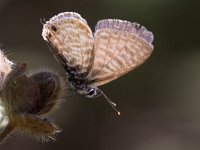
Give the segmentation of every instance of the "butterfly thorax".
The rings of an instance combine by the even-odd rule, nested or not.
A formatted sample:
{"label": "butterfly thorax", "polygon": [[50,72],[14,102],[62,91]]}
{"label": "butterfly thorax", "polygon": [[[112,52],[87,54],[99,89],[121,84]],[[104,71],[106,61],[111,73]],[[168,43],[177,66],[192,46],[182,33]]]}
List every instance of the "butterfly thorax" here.
{"label": "butterfly thorax", "polygon": [[88,75],[85,73],[80,73],[76,70],[77,69],[72,67],[69,67],[65,68],[65,69],[67,73],[68,79],[68,80],[70,84],[71,87],[76,90],[79,94],[86,95],[86,97],[93,98],[99,95],[99,92],[97,88],[88,86],[90,82],[86,77]]}
{"label": "butterfly thorax", "polygon": [[70,86],[74,89],[78,91],[85,91],[87,88],[87,80],[83,78],[79,75],[73,74],[69,74],[68,76],[68,80],[70,84]]}

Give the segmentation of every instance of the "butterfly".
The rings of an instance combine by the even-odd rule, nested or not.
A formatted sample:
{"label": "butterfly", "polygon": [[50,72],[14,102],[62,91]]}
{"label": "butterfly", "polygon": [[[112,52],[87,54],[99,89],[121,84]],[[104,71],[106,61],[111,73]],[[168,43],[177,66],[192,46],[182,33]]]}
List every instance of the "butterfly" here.
{"label": "butterfly", "polygon": [[120,112],[115,108],[116,104],[109,99],[98,87],[112,81],[134,69],[143,63],[151,54],[154,48],[152,44],[154,38],[153,33],[149,31],[143,26],[137,23],[116,19],[110,19],[100,20],[95,27],[95,31],[93,34],[87,23],[78,13],[72,12],[63,12],[53,17],[48,21],[43,24],[43,28],[42,35],[45,41],[47,41],[53,48],[51,50],[57,60],[64,68],[67,73],[67,77],[71,87],[81,94],[85,95],[90,98],[96,97],[102,94],[106,99],[117,112],[120,116]]}

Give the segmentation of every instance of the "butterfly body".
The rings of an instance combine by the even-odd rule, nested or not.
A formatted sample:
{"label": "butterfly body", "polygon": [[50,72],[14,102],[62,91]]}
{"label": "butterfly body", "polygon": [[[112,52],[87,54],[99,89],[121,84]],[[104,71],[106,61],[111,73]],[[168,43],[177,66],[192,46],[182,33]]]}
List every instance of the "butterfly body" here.
{"label": "butterfly body", "polygon": [[[76,90],[79,94],[86,95],[86,97],[91,98],[95,97],[99,95],[98,89],[97,88],[88,86],[92,81],[91,82],[88,78],[87,80],[87,75],[86,71],[85,73],[80,73],[76,67],[71,67],[68,65],[63,65],[64,68],[66,72],[68,81],[69,82],[72,89]],[[61,61],[61,64],[69,64],[66,62],[68,61],[64,59],[62,55],[58,54],[56,54],[56,60],[57,58],[60,63]]]}
{"label": "butterfly body", "polygon": [[79,74],[76,70],[75,68],[67,68],[69,69],[65,69],[67,73],[68,80],[70,84],[70,86],[80,94],[85,95],[89,98],[93,98],[97,96],[98,94],[99,96],[98,92],[99,93],[97,88],[92,87],[88,86],[90,82],[86,77],[86,75],[84,74]]}

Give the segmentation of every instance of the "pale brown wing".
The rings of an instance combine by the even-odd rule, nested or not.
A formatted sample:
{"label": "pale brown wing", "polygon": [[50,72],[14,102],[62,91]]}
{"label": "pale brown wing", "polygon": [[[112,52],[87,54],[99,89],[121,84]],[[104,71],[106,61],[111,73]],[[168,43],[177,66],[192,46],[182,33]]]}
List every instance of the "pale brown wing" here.
{"label": "pale brown wing", "polygon": [[151,44],[153,40],[153,34],[144,27],[136,23],[132,23],[127,21],[108,19],[106,20],[102,20],[97,23],[95,35],[94,48],[94,61],[91,69],[88,75],[88,79],[91,81],[90,86],[99,86],[109,82],[115,79],[132,70],[143,63],[150,55],[153,50],[153,45]]}
{"label": "pale brown wing", "polygon": [[44,24],[42,34],[43,38],[47,41],[54,47],[52,51],[57,58],[57,59],[64,67],[66,70],[69,66],[71,68],[75,68],[78,73],[87,73],[91,66],[91,64],[93,57],[93,35],[91,30],[87,24],[87,23],[79,14],[72,12],[64,12],[66,13],[61,13],[53,17],[48,21]]}

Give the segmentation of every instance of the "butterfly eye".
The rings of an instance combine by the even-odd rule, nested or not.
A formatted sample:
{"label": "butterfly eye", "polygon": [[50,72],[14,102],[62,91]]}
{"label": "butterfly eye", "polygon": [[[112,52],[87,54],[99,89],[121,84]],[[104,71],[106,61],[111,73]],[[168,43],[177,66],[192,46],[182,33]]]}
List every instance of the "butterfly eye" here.
{"label": "butterfly eye", "polygon": [[87,93],[87,97],[91,98],[97,95],[97,92],[95,88],[92,88],[88,90]]}

